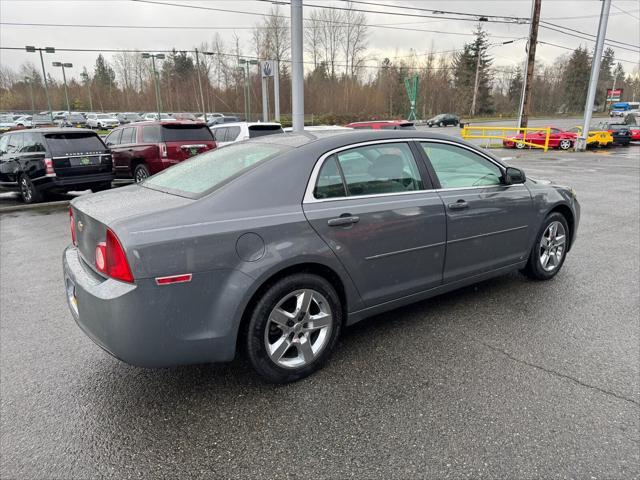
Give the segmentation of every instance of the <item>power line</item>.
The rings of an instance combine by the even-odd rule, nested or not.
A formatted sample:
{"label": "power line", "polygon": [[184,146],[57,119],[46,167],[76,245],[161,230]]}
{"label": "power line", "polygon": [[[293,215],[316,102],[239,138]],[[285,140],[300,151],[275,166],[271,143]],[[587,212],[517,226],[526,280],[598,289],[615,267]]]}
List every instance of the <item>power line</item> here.
{"label": "power line", "polygon": [[[640,20],[640,17],[637,16],[632,14],[631,11],[628,11],[624,10],[613,3],[612,2],[612,6],[618,10],[619,10],[620,13],[625,14],[634,18],[638,20]],[[639,10],[635,10],[632,12],[636,12]]]}
{"label": "power line", "polygon": [[[565,34],[564,30],[572,32],[589,37],[595,38],[596,36],[592,34],[575,29],[569,28],[565,26],[552,23],[551,22],[541,21],[541,23],[554,27],[558,29],[562,29]],[[629,46],[635,48],[640,48],[640,46],[619,41],[610,39],[606,39],[607,42],[612,43],[617,43],[623,45]],[[544,28],[549,28],[548,26]]]}

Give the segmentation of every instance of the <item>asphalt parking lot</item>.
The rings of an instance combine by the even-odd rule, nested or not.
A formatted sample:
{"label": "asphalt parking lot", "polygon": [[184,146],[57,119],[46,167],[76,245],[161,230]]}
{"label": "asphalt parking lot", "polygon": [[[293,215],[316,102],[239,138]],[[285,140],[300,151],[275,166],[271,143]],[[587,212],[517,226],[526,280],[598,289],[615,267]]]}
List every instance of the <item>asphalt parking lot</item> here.
{"label": "asphalt parking lot", "polygon": [[362,322],[346,331],[327,367],[297,384],[275,386],[262,383],[243,362],[156,370],[134,368],[117,361],[92,344],[74,323],[65,303],[60,254],[69,241],[67,210],[13,212],[0,216],[0,392],[1,434],[0,477],[5,478],[333,478],[570,478],[623,479],[640,477],[640,302],[638,285],[640,238],[640,148],[629,148],[585,153],[501,151],[532,177],[550,178],[575,187],[583,209],[579,237],[562,270],[551,282],[535,283],[515,274],[485,282]]}

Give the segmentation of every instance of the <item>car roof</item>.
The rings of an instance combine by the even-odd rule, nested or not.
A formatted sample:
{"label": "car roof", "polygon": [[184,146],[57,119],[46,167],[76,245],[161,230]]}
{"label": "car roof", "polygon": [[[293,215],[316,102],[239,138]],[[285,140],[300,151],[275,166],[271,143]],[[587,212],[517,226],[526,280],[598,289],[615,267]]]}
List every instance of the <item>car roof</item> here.
{"label": "car roof", "polygon": [[128,124],[122,125],[116,128],[123,128],[142,125],[144,126],[157,125],[165,125],[169,126],[182,125],[197,125],[206,126],[206,123],[201,121],[196,121],[184,119],[184,120],[155,121],[144,121],[136,122],[133,124]]}
{"label": "car roof", "polygon": [[234,126],[240,126],[244,125],[249,126],[260,125],[281,127],[281,124],[274,122],[229,122],[225,123],[215,124],[210,127],[212,128],[216,128]]}
{"label": "car roof", "polygon": [[6,133],[70,133],[92,133],[97,136],[99,135],[93,131],[85,128],[55,127],[39,127],[41,128],[36,128],[16,130]]}

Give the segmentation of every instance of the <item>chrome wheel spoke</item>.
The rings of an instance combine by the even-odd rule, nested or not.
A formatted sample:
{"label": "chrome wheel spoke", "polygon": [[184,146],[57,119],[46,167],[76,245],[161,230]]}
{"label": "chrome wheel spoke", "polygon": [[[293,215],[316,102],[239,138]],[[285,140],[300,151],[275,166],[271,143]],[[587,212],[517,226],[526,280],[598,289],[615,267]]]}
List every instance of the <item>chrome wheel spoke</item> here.
{"label": "chrome wheel spoke", "polygon": [[274,362],[278,363],[286,352],[291,346],[291,342],[287,336],[283,335],[276,343],[271,346],[273,348],[269,352],[270,357]]}
{"label": "chrome wheel spoke", "polygon": [[559,246],[563,246],[565,243],[565,235],[560,235],[556,237],[554,242],[554,246],[558,247]]}
{"label": "chrome wheel spoke", "polygon": [[299,354],[303,359],[306,365],[307,364],[314,360],[314,353],[312,348],[310,339],[306,336],[302,335],[295,344],[297,348]]}
{"label": "chrome wheel spoke", "polygon": [[279,326],[286,327],[288,326],[288,322],[295,318],[295,315],[285,311],[280,308],[275,308],[271,313],[269,319],[274,323]]}
{"label": "chrome wheel spoke", "polygon": [[303,312],[308,314],[310,306],[313,298],[313,293],[309,290],[303,290],[297,297],[296,310],[296,314]]}
{"label": "chrome wheel spoke", "polygon": [[330,326],[332,323],[332,314],[320,314],[316,315],[310,317],[304,329],[305,331],[309,332],[313,331]]}

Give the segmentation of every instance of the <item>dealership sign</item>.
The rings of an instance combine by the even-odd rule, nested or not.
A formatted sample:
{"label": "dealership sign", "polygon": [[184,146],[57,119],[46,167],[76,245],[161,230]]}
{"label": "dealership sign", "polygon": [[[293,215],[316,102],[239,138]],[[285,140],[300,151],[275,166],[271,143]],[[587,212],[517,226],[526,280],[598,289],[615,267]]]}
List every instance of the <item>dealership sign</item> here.
{"label": "dealership sign", "polygon": [[622,97],[623,89],[607,89],[607,101],[613,102],[615,101],[619,101]]}

